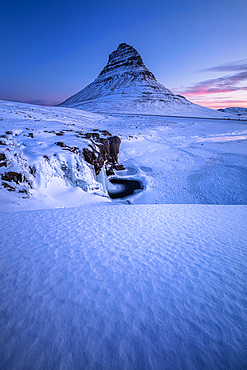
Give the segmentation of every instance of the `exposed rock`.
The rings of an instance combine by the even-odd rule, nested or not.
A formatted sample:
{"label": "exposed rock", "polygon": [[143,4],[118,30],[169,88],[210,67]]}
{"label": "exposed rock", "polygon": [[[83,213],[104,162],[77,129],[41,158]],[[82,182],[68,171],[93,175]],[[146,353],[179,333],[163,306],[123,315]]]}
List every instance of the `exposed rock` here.
{"label": "exposed rock", "polygon": [[102,156],[95,151],[91,151],[87,148],[83,148],[83,152],[84,158],[87,162],[93,165],[95,170],[96,175],[98,175],[100,173],[101,169],[102,168],[104,164],[104,160]]}
{"label": "exposed rock", "polygon": [[110,155],[113,164],[118,163],[118,159],[119,149],[121,141],[119,137],[117,136],[113,136],[108,138],[110,149]]}
{"label": "exposed rock", "polygon": [[65,150],[68,150],[74,153],[79,153],[79,151],[78,147],[74,146],[69,146],[67,145],[63,142],[55,142],[55,145],[57,145],[61,147]]}
{"label": "exposed rock", "polygon": [[99,141],[100,136],[99,133],[92,132],[94,133],[87,133],[83,136],[87,139],[88,139],[92,138],[97,141]]}
{"label": "exposed rock", "polygon": [[[82,131],[74,131],[76,132],[76,136],[79,137],[83,136],[84,135]],[[72,131],[72,130],[71,129],[71,131]]]}
{"label": "exposed rock", "polygon": [[113,166],[108,167],[110,168],[106,168],[106,175],[108,176],[115,175],[114,169]]}
{"label": "exposed rock", "polygon": [[87,162],[91,164],[94,164],[94,161],[98,158],[96,157],[94,152],[89,150],[88,148],[83,148],[83,152],[84,158],[86,161]]}
{"label": "exposed rock", "polygon": [[110,156],[110,150],[109,143],[108,139],[102,138],[100,138],[99,141],[101,145],[99,145],[100,153],[104,160],[109,160]]}
{"label": "exposed rock", "polygon": [[62,147],[66,147],[66,144],[62,142],[55,142],[55,145]]}
{"label": "exposed rock", "polygon": [[15,191],[16,189],[16,188],[4,182],[2,183],[4,187],[5,188],[9,191]]}
{"label": "exposed rock", "polygon": [[4,153],[0,153],[0,161],[5,161],[6,159],[6,157]]}
{"label": "exposed rock", "polygon": [[[121,139],[117,136],[111,136],[108,138],[100,138],[99,134],[94,132],[95,133],[88,133],[84,136],[92,141],[88,146],[88,148],[83,148],[83,155],[85,160],[89,163],[93,165],[95,170],[96,175],[98,175],[105,164],[106,172],[107,176],[114,174],[114,169],[118,161],[118,156]],[[121,165],[121,170],[124,167]]]}
{"label": "exposed rock", "polygon": [[21,193],[28,194],[28,191],[25,189],[21,189],[17,192]]}
{"label": "exposed rock", "polygon": [[29,166],[29,170],[32,175],[35,176],[37,170],[36,170],[35,166]]}
{"label": "exposed rock", "polygon": [[111,133],[109,131],[105,130],[101,130],[99,131],[103,134],[101,135],[107,136],[111,136]]}
{"label": "exposed rock", "polygon": [[4,153],[0,153],[0,167],[5,167],[3,166],[7,167],[7,159]]}
{"label": "exposed rock", "polygon": [[125,170],[125,167],[121,164],[119,165],[114,165],[114,168],[116,171]]}
{"label": "exposed rock", "polygon": [[17,184],[18,184],[24,181],[25,179],[25,178],[22,174],[15,172],[9,171],[11,172],[6,172],[6,173],[1,175],[2,180],[9,181],[9,182],[13,181]]}
{"label": "exposed rock", "polygon": [[78,155],[79,151],[78,147],[74,146],[67,146],[62,150],[67,150],[71,152],[76,153],[77,153]]}

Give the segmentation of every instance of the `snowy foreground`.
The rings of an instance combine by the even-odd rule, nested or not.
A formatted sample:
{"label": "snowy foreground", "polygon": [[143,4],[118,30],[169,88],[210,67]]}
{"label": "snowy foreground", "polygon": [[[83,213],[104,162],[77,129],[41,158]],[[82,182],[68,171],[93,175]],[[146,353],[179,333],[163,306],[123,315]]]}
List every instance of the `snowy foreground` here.
{"label": "snowy foreground", "polygon": [[246,285],[247,206],[165,205],[99,205],[99,206],[65,209],[7,213],[0,213],[1,225],[1,368],[6,369],[243,369],[247,366],[246,347],[247,338],[246,311],[247,304]]}
{"label": "snowy foreground", "polygon": [[[0,265],[0,331],[0,369],[235,369],[247,368],[247,297],[246,293],[247,231],[247,121],[231,115],[232,119],[212,119],[120,114],[95,114],[70,108],[44,107],[1,101],[0,106]],[[107,193],[107,181],[105,173],[95,176],[93,167],[85,162],[80,150],[93,142],[84,136],[91,131],[102,134],[105,129],[121,138],[119,161],[126,169],[117,171],[115,177],[142,181],[143,190],[127,198],[111,201]],[[6,180],[6,172],[16,172],[22,180],[16,182]],[[63,142],[66,146],[59,146],[56,142]]]}

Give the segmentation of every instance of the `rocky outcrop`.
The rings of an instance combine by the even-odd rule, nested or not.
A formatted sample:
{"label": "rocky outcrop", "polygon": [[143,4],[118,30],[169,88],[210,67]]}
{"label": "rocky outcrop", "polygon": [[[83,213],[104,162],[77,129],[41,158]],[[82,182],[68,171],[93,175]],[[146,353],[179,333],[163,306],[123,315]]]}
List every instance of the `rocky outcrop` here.
{"label": "rocky outcrop", "polygon": [[121,141],[119,137],[117,136],[113,136],[108,139],[110,148],[110,156],[112,164],[115,165],[117,162],[118,164],[118,159],[119,149]]}
{"label": "rocky outcrop", "polygon": [[19,184],[23,182],[27,182],[26,178],[20,173],[10,171],[3,174],[1,175],[1,179],[10,182],[16,182],[14,183]]}
{"label": "rocky outcrop", "polygon": [[64,150],[68,150],[74,153],[77,153],[78,155],[79,150],[78,152],[78,147],[74,146],[69,146],[67,145],[63,142],[55,142],[55,146],[56,145],[64,149]]}
{"label": "rocky outcrop", "polygon": [[3,187],[9,191],[18,191],[19,193],[23,193],[28,194],[28,190],[31,186],[31,184],[25,176],[21,173],[16,172],[12,171],[10,171],[1,175],[2,183]]}
{"label": "rocky outcrop", "polygon": [[118,136],[111,136],[107,138],[102,138],[99,134],[94,132],[95,133],[89,133],[85,134],[86,138],[90,139],[90,143],[87,148],[83,148],[83,152],[84,158],[87,162],[93,165],[97,176],[99,174],[103,166],[105,166],[107,176],[108,175],[114,175],[114,169],[118,170],[119,168],[124,169],[123,165],[118,165],[118,157],[121,140]]}
{"label": "rocky outcrop", "polygon": [[3,166],[7,167],[7,159],[4,153],[0,153],[0,167],[4,167]]}

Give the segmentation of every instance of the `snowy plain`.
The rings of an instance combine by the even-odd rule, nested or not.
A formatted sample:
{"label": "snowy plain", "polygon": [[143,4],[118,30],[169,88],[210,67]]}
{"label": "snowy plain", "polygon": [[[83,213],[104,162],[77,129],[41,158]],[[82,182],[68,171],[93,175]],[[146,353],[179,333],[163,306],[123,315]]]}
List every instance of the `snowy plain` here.
{"label": "snowy plain", "polygon": [[5,213],[0,213],[1,225],[1,368],[10,369],[244,369],[246,365],[246,343],[247,339],[246,310],[246,256],[247,235],[246,228],[247,206],[175,205],[102,205],[92,207]]}
{"label": "snowy plain", "polygon": [[[121,114],[95,114],[74,109],[42,107],[18,103],[2,101],[0,106],[1,152],[5,153],[9,170],[22,172],[32,186],[25,185],[27,193],[10,191],[0,185],[0,229],[1,296],[0,307],[1,343],[0,368],[7,369],[244,369],[247,365],[247,311],[246,289],[247,235],[246,229],[247,213],[247,121],[238,119],[224,120]],[[111,201],[93,173],[93,169],[75,152],[62,148],[54,143],[62,140],[69,148],[88,146],[88,141],[82,135],[93,130],[106,131],[121,138],[119,161],[126,169],[115,173],[117,177],[141,180],[144,186],[143,191],[128,198]],[[7,167],[1,166],[0,170],[3,175]],[[19,184],[17,190],[23,190]]]}

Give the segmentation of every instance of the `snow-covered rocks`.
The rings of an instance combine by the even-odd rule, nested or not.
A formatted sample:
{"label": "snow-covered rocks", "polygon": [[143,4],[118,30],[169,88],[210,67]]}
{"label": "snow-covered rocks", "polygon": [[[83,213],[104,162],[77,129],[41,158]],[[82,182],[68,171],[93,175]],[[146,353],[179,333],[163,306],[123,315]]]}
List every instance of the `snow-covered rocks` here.
{"label": "snow-covered rocks", "polygon": [[[67,117],[63,113],[63,109],[38,107],[30,105],[15,103],[1,102],[0,109],[1,118],[0,141],[0,210],[11,209],[12,205],[26,204],[24,208],[38,208],[81,204],[91,199],[90,194],[102,196],[102,201],[107,200],[107,191],[96,177],[94,167],[86,162],[82,151],[90,144],[90,139],[85,135],[88,122],[92,123],[91,113],[77,116],[76,127],[71,114]],[[81,124],[82,120],[84,124],[83,131]],[[61,195],[66,194],[67,199]],[[95,116],[96,122],[99,117]]]}
{"label": "snow-covered rocks", "polygon": [[115,174],[114,169],[124,169],[124,167],[118,164],[118,156],[121,140],[118,136],[113,136],[109,135],[108,138],[100,137],[100,133],[88,133],[84,136],[91,140],[91,142],[87,148],[83,148],[83,154],[86,161],[94,166],[95,171],[96,175],[99,175],[103,167],[105,167],[106,173],[107,175],[111,175]]}

